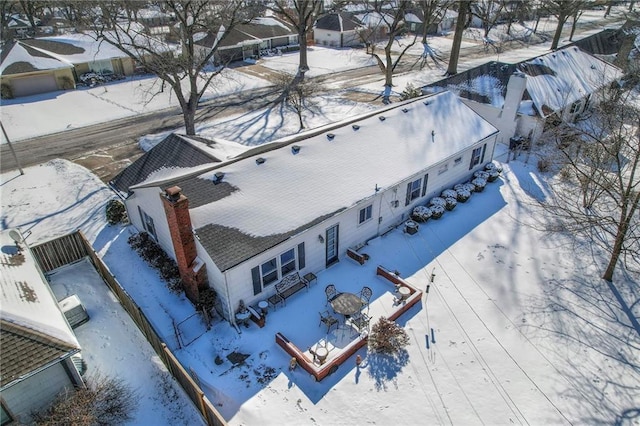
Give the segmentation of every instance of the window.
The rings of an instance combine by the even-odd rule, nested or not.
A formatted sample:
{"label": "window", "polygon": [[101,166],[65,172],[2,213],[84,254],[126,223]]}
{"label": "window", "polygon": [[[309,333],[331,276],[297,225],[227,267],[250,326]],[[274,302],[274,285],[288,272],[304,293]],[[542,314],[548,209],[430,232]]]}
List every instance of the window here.
{"label": "window", "polygon": [[277,262],[275,258],[263,264],[262,264],[260,268],[261,272],[262,282],[265,286],[276,281],[278,278]]}
{"label": "window", "polygon": [[251,269],[251,273],[254,295],[261,293],[264,287],[275,282],[291,272],[305,267],[305,252],[304,243],[297,244],[297,253],[295,247],[288,250],[276,257],[262,264]]}
{"label": "window", "polygon": [[573,103],[570,108],[570,114],[574,114],[578,113],[581,109],[582,105],[581,101],[577,101]]}
{"label": "window", "polygon": [[157,239],[153,218],[152,218],[143,211],[139,205],[138,209],[142,223],[144,228],[149,234],[153,236],[154,239]]}
{"label": "window", "polygon": [[371,219],[372,217],[372,205],[369,205],[359,211],[359,222],[357,223],[361,224]]}
{"label": "window", "polygon": [[407,190],[406,199],[405,205],[409,205],[413,200],[417,199],[420,195],[420,191],[422,182],[421,178],[409,183],[407,186]]}
{"label": "window", "polygon": [[280,255],[281,272],[281,276],[284,276],[290,272],[296,270],[296,265],[295,250],[293,248]]}
{"label": "window", "polygon": [[428,177],[430,176],[427,174],[425,174],[422,189],[422,194],[420,194],[424,197],[427,191]]}
{"label": "window", "polygon": [[462,157],[459,157],[454,160],[454,166],[456,166],[462,163]]}
{"label": "window", "polygon": [[483,162],[486,149],[486,144],[485,144],[481,147],[475,148],[472,153],[469,169],[470,170],[475,166]]}

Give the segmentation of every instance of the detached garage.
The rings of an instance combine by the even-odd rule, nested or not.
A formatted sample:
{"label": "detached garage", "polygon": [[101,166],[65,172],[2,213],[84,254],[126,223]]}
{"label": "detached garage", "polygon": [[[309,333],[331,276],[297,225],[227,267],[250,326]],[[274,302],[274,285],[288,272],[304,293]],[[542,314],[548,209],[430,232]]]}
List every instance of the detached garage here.
{"label": "detached garage", "polygon": [[0,65],[0,80],[2,87],[2,98],[19,97],[75,88],[73,72],[73,65],[55,58],[42,51],[19,42],[6,46],[2,53],[2,61]]}

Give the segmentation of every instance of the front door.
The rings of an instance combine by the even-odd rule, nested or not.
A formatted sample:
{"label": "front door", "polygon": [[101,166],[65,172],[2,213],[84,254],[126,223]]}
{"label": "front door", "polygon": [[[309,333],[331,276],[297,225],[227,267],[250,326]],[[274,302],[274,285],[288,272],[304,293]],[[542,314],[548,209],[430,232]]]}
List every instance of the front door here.
{"label": "front door", "polygon": [[326,230],[326,267],[338,261],[338,229],[339,225],[337,224]]}

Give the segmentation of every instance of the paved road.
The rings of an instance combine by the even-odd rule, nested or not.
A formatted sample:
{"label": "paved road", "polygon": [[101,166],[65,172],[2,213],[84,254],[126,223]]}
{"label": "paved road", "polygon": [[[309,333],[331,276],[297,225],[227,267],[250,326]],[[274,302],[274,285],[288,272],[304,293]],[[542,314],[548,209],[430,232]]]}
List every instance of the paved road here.
{"label": "paved road", "polygon": [[[184,122],[179,108],[171,108],[153,112],[25,140],[12,144],[23,167],[39,164],[55,158],[65,158],[76,162],[90,169],[102,179],[106,181],[141,155],[141,151],[137,146],[137,139],[143,135],[180,127]],[[262,108],[274,100],[278,94],[272,86],[243,92],[214,99],[204,102],[199,106],[196,121],[203,121],[216,117]],[[317,82],[331,82],[332,90],[352,88],[383,78],[377,66],[372,66],[314,77]],[[16,169],[17,166],[7,144],[2,144],[0,148],[0,167],[3,172]],[[464,47],[461,51],[461,58],[467,59],[487,55],[483,45]],[[396,70],[396,74],[410,72],[419,59],[408,55]],[[603,25],[598,22],[590,22],[579,26],[577,33]],[[525,45],[521,42],[512,42],[501,47],[505,50],[517,49]],[[442,52],[448,60],[449,52]],[[613,22],[610,18],[606,23],[610,24]]]}

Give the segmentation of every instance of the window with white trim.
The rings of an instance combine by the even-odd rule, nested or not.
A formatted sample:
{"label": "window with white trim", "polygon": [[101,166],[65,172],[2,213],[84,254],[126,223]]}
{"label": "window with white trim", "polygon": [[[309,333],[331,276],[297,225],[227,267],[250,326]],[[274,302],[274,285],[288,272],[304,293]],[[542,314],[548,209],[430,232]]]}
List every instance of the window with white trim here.
{"label": "window with white trim", "polygon": [[420,197],[420,191],[422,182],[422,178],[420,178],[416,180],[409,183],[408,182],[407,189],[406,200],[405,205],[409,205],[412,201]]}
{"label": "window with white trim", "polygon": [[280,255],[280,262],[281,276],[284,276],[290,272],[296,270],[296,261],[295,250],[293,248]]}
{"label": "window with white trim", "polygon": [[369,205],[359,211],[359,219],[358,223],[361,224],[368,221],[372,218],[372,205]]}
{"label": "window with white trim", "polygon": [[479,148],[475,148],[472,152],[471,160],[469,168],[470,170],[481,162],[481,160],[483,149],[482,147],[477,147]]}
{"label": "window with white trim", "polygon": [[153,218],[144,212],[140,206],[138,206],[138,209],[142,224],[146,232],[147,232],[154,237],[153,238],[157,240],[157,237],[155,228]]}
{"label": "window with white trim", "polygon": [[274,258],[264,263],[260,266],[261,276],[262,281],[263,285],[267,285],[272,283],[278,280],[278,275],[277,262],[276,258]]}

